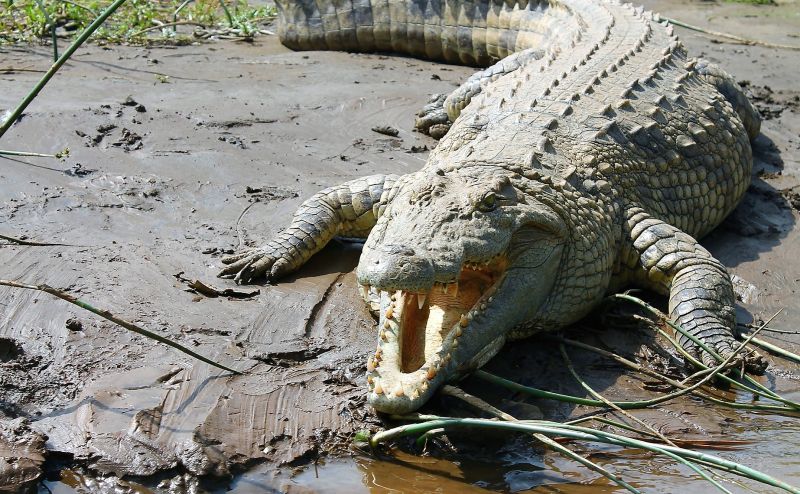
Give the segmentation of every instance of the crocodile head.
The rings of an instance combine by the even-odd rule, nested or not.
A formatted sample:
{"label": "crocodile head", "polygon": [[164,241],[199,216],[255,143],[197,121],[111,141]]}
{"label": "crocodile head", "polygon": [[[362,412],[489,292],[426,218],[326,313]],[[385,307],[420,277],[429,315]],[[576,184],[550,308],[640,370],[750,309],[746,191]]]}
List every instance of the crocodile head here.
{"label": "crocodile head", "polygon": [[367,364],[369,389],[368,402],[379,411],[389,413],[406,413],[417,409],[444,383],[455,380],[484,364],[499,351],[513,329],[536,318],[554,283],[565,243],[565,222],[553,210],[515,185],[522,178],[501,167],[462,167],[456,170],[428,169],[409,175],[365,243],[357,272],[358,280],[363,288],[379,295],[378,348]]}

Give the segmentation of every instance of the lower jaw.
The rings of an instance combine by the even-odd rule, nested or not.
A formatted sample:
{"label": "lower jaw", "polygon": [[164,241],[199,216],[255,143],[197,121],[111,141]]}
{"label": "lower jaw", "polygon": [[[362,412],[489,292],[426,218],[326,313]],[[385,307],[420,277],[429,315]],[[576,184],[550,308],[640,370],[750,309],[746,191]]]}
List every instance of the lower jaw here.
{"label": "lower jaw", "polygon": [[420,368],[412,372],[402,372],[400,365],[400,357],[399,346],[393,342],[380,346],[374,357],[369,358],[367,379],[369,387],[368,401],[377,411],[387,413],[409,413],[422,406],[442,383],[450,373],[451,357],[438,358],[433,362],[427,362]]}
{"label": "lower jaw", "polygon": [[423,393],[415,396],[397,396],[393,394],[378,394],[373,391],[368,392],[367,403],[374,408],[377,412],[389,414],[401,415],[413,412],[417,410],[427,402],[440,384],[431,382]]}
{"label": "lower jaw", "polygon": [[[399,367],[386,376],[374,371],[368,373],[369,391],[367,397],[367,403],[380,413],[400,415],[414,412],[424,405],[438,389],[442,385],[456,380],[464,376],[473,370],[481,367],[499,352],[506,340],[506,335],[504,334],[489,342],[468,361],[458,364],[452,359],[448,359],[446,364],[439,367],[439,371],[431,379],[427,373],[423,376],[412,373],[401,373]],[[420,380],[415,380],[412,376],[416,377]],[[411,392],[405,391],[412,388]]]}

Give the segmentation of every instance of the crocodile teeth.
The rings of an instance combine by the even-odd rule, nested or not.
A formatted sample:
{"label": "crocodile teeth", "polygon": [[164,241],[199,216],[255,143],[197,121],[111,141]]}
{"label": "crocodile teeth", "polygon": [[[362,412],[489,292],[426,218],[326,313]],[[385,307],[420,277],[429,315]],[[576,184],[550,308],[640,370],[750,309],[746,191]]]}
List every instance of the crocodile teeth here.
{"label": "crocodile teeth", "polygon": [[450,285],[448,285],[448,292],[449,290],[449,286],[452,286],[453,288],[453,296],[456,297],[457,297],[459,289],[459,285],[458,282],[455,282]]}
{"label": "crocodile teeth", "polygon": [[435,367],[431,366],[428,370],[426,376],[428,380],[432,380],[436,377],[437,371],[437,369]]}
{"label": "crocodile teeth", "polygon": [[420,293],[417,295],[418,309],[420,309],[421,310],[424,306],[426,301],[427,295],[426,293]]}

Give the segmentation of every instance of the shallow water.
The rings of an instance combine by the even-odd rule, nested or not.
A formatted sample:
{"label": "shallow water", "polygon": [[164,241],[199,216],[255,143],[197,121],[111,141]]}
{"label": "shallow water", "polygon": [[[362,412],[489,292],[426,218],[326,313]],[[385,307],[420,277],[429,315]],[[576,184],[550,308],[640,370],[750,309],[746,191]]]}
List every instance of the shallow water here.
{"label": "shallow water", "polygon": [[[603,477],[552,453],[542,456],[521,441],[513,441],[510,445],[501,449],[493,460],[451,462],[443,459],[411,456],[404,453],[397,454],[395,461],[380,461],[367,457],[358,457],[352,460],[329,462],[272,485],[283,491],[332,493],[345,492],[359,493],[416,492],[464,493],[493,491],[522,493],[527,492],[572,494],[610,492],[627,492]],[[796,418],[750,417],[736,434],[727,434],[725,438],[753,442],[733,451],[708,449],[703,452],[741,463],[794,485],[800,485],[800,459],[797,454],[800,447],[800,426]],[[687,467],[678,465],[669,459],[630,449],[622,449],[599,445],[589,451],[574,444],[572,448],[619,475],[633,486],[649,493],[711,493],[715,489]],[[716,479],[733,492],[783,492],[746,480],[737,483]],[[234,484],[232,492],[243,494],[269,491],[246,481],[246,474],[242,482]],[[734,475],[725,475],[726,479],[737,480]]]}

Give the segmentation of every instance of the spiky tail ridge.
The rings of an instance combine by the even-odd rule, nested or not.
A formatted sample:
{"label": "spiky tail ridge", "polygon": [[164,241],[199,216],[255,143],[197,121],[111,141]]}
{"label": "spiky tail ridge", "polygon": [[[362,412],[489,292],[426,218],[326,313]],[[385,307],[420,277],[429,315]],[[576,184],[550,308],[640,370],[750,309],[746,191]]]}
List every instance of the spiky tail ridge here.
{"label": "spiky tail ridge", "polygon": [[278,0],[279,16],[279,37],[284,45],[295,50],[331,50],[361,52],[391,52],[407,54],[414,57],[473,66],[487,66],[513,53],[529,48],[542,48],[558,38],[566,24],[574,22],[568,10],[559,4],[545,0],[520,1],[477,0]]}

